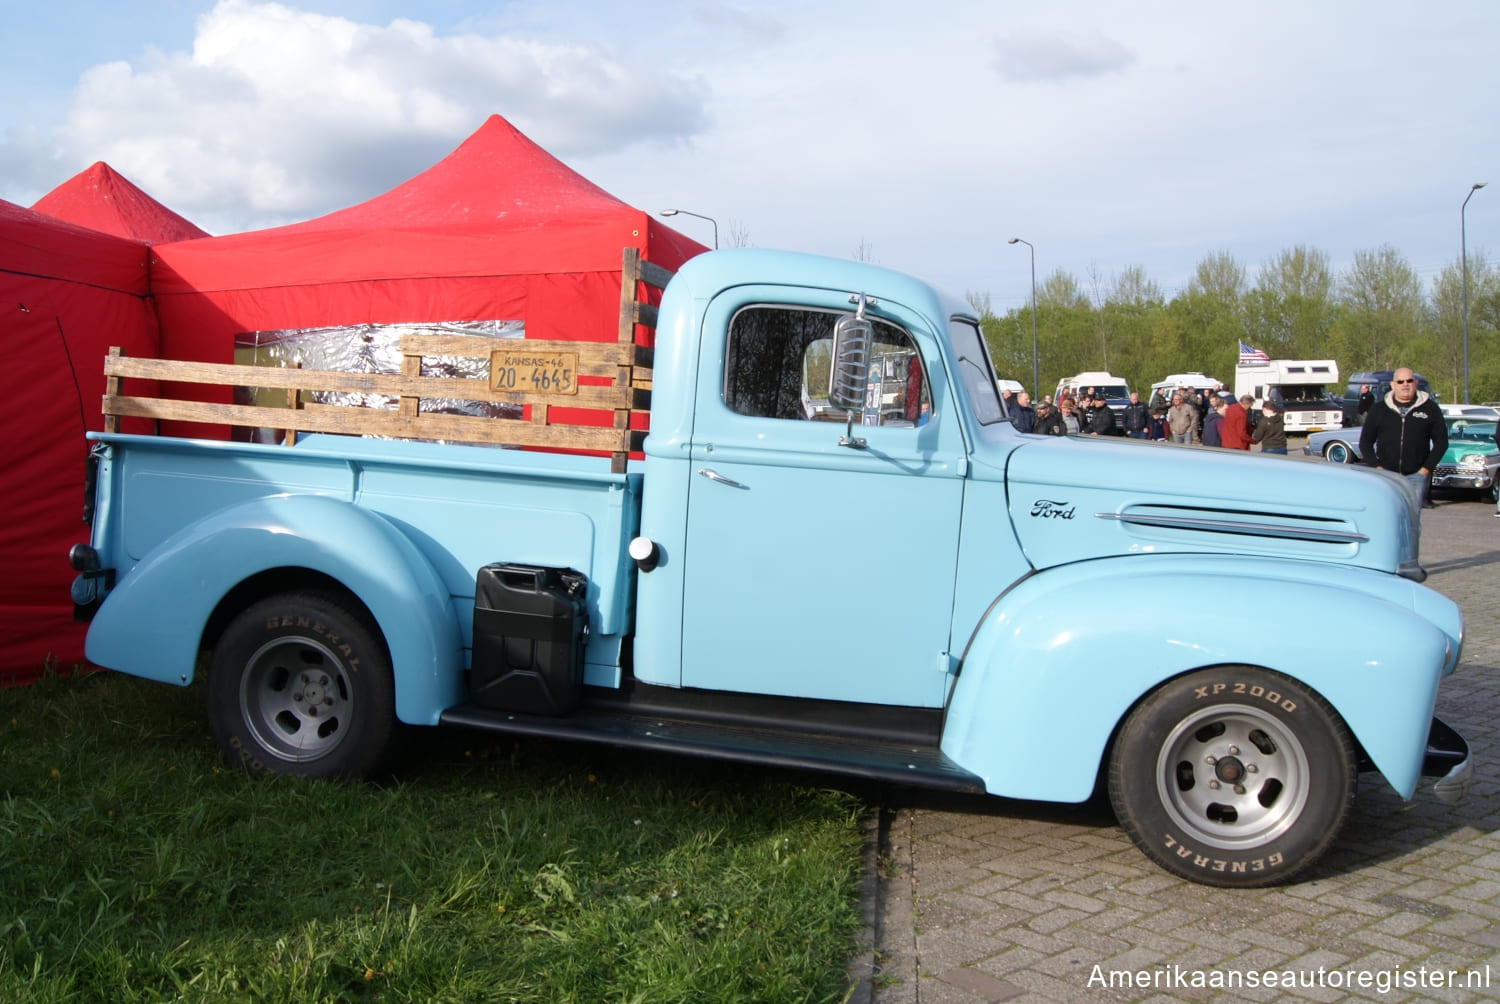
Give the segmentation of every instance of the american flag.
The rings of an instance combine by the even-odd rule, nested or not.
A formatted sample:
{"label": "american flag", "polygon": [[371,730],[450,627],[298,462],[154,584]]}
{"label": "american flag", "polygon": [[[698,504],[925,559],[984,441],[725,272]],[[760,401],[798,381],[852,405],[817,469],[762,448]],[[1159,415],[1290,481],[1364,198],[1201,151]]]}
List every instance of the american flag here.
{"label": "american flag", "polygon": [[1245,365],[1269,361],[1268,355],[1263,351],[1252,347],[1240,340],[1239,345],[1239,365]]}

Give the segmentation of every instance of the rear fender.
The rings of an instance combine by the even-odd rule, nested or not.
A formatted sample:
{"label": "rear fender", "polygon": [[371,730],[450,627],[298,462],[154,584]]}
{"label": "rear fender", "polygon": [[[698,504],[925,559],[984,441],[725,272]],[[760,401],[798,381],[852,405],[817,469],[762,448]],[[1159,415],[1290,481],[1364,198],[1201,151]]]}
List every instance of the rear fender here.
{"label": "rear fender", "polygon": [[190,684],[206,624],[220,602],[236,585],[259,573],[280,568],[311,569],[338,581],[365,604],[382,631],[392,659],[398,718],[412,724],[436,724],[440,711],[461,701],[463,660],[461,637],[447,588],[418,548],[390,522],[373,512],[333,498],[307,495],[281,495],[253,500],[221,510],[174,533],[122,575],[91,621],[84,653],[95,664],[140,677],[182,685]]}
{"label": "rear fender", "polygon": [[[988,792],[1008,797],[1079,802],[1091,796],[1112,733],[1134,704],[1160,683],[1188,671],[1214,665],[1253,665],[1271,669],[1301,680],[1329,701],[1396,792],[1410,798],[1420,774],[1439,679],[1456,662],[1462,623],[1456,607],[1442,596],[1399,577],[1340,566],[1194,555],[1151,555],[1075,564],[1033,574],[1002,597],[985,616],[969,644],[945,719],[942,751],[957,764],[984,778]],[[1246,700],[1279,700],[1281,695],[1246,692]]]}

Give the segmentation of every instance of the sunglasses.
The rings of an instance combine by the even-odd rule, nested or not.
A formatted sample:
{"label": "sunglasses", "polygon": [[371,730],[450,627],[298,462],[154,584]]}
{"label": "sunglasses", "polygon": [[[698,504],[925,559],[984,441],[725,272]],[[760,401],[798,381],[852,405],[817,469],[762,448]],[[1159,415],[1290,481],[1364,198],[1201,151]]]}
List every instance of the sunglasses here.
{"label": "sunglasses", "polygon": [[1394,380],[1393,383],[1396,384],[1411,384],[1415,383],[1415,380]]}

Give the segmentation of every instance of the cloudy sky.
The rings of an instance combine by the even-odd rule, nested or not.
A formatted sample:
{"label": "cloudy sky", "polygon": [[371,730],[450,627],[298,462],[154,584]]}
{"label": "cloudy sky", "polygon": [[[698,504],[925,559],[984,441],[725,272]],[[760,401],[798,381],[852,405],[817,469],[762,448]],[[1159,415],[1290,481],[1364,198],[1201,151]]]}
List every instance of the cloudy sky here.
{"label": "cloudy sky", "polygon": [[[1477,0],[1418,5],[1394,0],[1266,0],[1253,4],[1086,0],[1018,4],[1009,0],[663,0],[647,5],[585,0],[287,0],[140,0],[127,4],[4,1],[5,60],[0,61],[0,198],[24,205],[101,159],[166,205],[214,234],[307,219],[381,193],[437,161],[496,112],[604,189],[645,211],[675,206],[716,219],[720,241],[861,257],[920,275],[957,294],[987,294],[998,311],[1026,303],[1030,262],[1018,236],[1034,244],[1038,282],[1061,268],[1090,290],[1139,265],[1170,297],[1208,253],[1228,252],[1250,271],[1294,245],[1322,249],[1340,269],[1359,251],[1393,245],[1426,280],[1460,257],[1460,208],[1474,181],[1498,183],[1474,195],[1465,215],[1470,256],[1500,248],[1499,3]],[[679,216],[673,225],[709,244],[710,223]]]}

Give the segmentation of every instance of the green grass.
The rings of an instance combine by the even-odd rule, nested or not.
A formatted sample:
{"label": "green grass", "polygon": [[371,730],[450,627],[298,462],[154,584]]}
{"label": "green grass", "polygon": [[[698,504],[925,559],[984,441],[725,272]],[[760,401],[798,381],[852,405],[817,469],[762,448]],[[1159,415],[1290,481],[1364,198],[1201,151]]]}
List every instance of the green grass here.
{"label": "green grass", "polygon": [[512,1002],[835,1001],[845,997],[844,966],[852,950],[861,841],[858,798],[770,771],[466,733],[427,734],[413,743],[397,780],[380,786],[250,777],[221,763],[207,733],[200,692],[101,673],[0,691],[0,1000],[55,1002],[253,1001],[258,1002]]}

